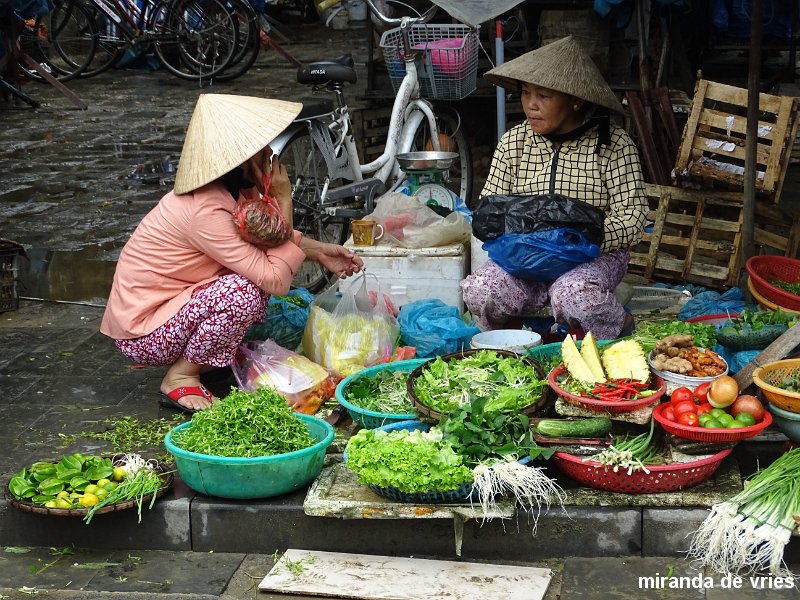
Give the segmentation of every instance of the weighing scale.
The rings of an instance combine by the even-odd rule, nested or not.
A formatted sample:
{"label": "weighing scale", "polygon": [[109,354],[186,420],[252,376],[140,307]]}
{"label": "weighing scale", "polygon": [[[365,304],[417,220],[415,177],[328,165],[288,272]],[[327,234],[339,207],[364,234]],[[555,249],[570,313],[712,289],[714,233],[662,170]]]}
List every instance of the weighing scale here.
{"label": "weighing scale", "polygon": [[422,151],[397,154],[398,167],[409,177],[403,183],[408,187],[410,194],[418,198],[422,203],[432,207],[439,206],[451,210],[455,210],[457,194],[445,186],[444,173],[448,171],[459,155],[455,152],[433,151]]}

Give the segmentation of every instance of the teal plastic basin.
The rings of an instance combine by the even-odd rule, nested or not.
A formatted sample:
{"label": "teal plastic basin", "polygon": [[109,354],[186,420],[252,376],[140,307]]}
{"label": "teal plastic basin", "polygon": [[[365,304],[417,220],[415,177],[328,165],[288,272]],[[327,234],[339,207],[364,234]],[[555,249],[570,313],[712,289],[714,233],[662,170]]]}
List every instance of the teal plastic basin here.
{"label": "teal plastic basin", "polygon": [[319,474],[323,466],[326,450],[334,439],[334,430],[327,422],[312,416],[296,413],[297,417],[306,424],[315,444],[305,449],[278,455],[251,458],[223,457],[190,452],[177,447],[172,441],[173,434],[191,426],[191,422],[184,423],[171,430],[165,438],[165,446],[174,457],[177,471],[185,483],[192,489],[205,495],[233,499],[254,499],[274,497],[294,491],[311,483]]}
{"label": "teal plastic basin", "polygon": [[773,424],[793,442],[800,443],[800,413],[791,412],[781,408],[771,403],[767,403],[767,408],[773,417]]}

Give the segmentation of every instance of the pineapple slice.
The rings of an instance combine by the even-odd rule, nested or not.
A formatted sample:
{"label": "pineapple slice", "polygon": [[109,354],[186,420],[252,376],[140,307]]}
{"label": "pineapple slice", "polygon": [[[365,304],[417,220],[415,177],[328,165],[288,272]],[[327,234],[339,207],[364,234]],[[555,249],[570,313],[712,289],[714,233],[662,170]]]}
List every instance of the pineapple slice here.
{"label": "pineapple slice", "polygon": [[561,345],[562,358],[570,375],[577,380],[588,383],[596,383],[605,381],[605,377],[598,378],[593,371],[587,364],[577,347],[575,341],[571,335],[567,335]]}
{"label": "pineapple slice", "polygon": [[581,344],[580,353],[587,365],[591,370],[595,377],[601,381],[605,381],[606,377],[602,366],[599,352],[594,338],[592,332],[587,332]]}
{"label": "pineapple slice", "polygon": [[631,378],[645,382],[649,382],[650,372],[643,348],[637,341],[628,339],[617,342],[607,347],[602,354],[602,364],[609,379]]}

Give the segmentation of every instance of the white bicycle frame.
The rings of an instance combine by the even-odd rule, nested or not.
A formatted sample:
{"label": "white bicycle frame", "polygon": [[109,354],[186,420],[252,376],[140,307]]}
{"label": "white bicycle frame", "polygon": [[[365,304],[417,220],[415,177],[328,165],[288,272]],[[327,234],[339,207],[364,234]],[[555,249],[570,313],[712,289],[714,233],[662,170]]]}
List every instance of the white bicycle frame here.
{"label": "white bicycle frame", "polygon": [[392,109],[386,146],[380,157],[365,165],[361,164],[352,129],[352,123],[348,107],[338,95],[339,105],[333,112],[300,119],[270,145],[274,153],[280,154],[289,138],[299,129],[308,128],[313,142],[324,158],[327,166],[328,174],[320,195],[320,201],[324,205],[328,197],[329,184],[332,179],[343,178],[354,182],[363,181],[365,175],[373,175],[384,183],[395,180],[400,186],[400,169],[396,159],[397,154],[408,152],[412,145],[414,136],[421,123],[426,119],[430,128],[432,148],[437,151],[441,150],[436,121],[432,106],[428,101],[420,97],[418,73],[413,55],[405,60],[406,73],[401,83]]}

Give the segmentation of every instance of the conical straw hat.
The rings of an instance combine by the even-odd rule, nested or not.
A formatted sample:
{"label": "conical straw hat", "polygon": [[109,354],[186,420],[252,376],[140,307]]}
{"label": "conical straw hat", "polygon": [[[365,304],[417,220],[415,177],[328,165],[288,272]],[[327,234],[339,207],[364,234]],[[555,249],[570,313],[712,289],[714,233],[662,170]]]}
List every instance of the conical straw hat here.
{"label": "conical straw hat", "polygon": [[181,154],[174,187],[175,194],[185,194],[207,184],[240,165],[263,149],[288,127],[301,111],[303,104],[279,100],[226,94],[200,94],[189,123]]}
{"label": "conical straw hat", "polygon": [[519,83],[528,83],[572,95],[594,104],[622,113],[623,108],[597,67],[590,57],[573,36],[568,36],[532,51],[488,71],[484,76],[487,80],[495,85],[515,91]]}

